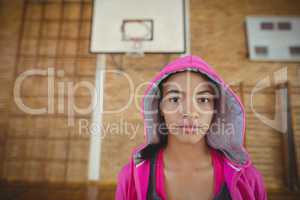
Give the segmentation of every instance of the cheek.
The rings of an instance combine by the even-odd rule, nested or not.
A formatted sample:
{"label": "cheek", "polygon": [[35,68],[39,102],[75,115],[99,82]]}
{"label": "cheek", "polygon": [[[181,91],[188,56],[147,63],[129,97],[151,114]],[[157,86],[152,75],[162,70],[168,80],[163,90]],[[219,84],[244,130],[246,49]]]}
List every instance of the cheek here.
{"label": "cheek", "polygon": [[175,109],[177,108],[171,105],[165,104],[163,104],[161,108],[159,109],[161,109],[161,113],[162,113],[166,122],[167,124],[167,122],[176,121],[178,117],[178,109]]}
{"label": "cheek", "polygon": [[164,117],[165,121],[167,124],[174,123],[179,120],[179,118],[178,114],[174,113],[164,113]]}
{"label": "cheek", "polygon": [[198,112],[199,117],[200,115],[200,120],[201,118],[204,123],[204,121],[206,122],[210,122],[212,119],[215,112],[214,113],[214,108],[213,104],[211,105],[207,105],[203,106],[197,110]]}
{"label": "cheek", "polygon": [[198,113],[203,115],[213,113],[214,109],[214,104],[212,103],[202,103],[204,104],[199,103],[195,104],[197,103],[193,104],[195,105],[195,109],[196,109]]}
{"label": "cheek", "polygon": [[178,110],[179,112],[181,107],[178,103],[178,105],[169,104],[165,104],[162,108],[164,114],[167,115],[172,115],[178,113]]}
{"label": "cheek", "polygon": [[209,125],[211,124],[214,114],[212,113],[209,113],[202,115],[201,119],[202,118],[201,122],[202,120],[202,123]]}
{"label": "cheek", "polygon": [[166,125],[169,130],[169,132],[175,132],[173,133],[177,132],[176,126],[177,126],[180,121],[180,116],[178,114],[174,113],[175,114],[164,114],[164,118]]}

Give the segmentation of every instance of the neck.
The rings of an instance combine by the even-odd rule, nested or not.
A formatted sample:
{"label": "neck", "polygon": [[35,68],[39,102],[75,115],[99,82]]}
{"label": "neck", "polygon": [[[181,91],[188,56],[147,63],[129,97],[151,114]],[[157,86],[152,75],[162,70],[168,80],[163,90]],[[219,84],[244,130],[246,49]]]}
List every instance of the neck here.
{"label": "neck", "polygon": [[175,138],[171,136],[171,137],[168,138],[168,144],[165,150],[164,151],[164,155],[165,167],[170,168],[176,169],[189,168],[203,168],[207,167],[211,165],[211,159],[209,147],[206,143],[205,138],[204,136],[199,142],[198,142],[194,144],[186,143],[184,143]]}

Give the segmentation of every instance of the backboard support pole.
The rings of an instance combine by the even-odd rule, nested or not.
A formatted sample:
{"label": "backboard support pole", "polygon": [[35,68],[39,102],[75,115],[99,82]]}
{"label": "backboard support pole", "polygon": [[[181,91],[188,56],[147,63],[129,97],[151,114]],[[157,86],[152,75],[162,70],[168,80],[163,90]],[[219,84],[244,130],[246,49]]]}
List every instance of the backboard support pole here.
{"label": "backboard support pole", "polygon": [[105,71],[106,65],[106,54],[97,54],[96,61],[95,88],[93,99],[94,110],[93,108],[91,123],[92,127],[98,127],[89,130],[90,132],[90,142],[88,170],[88,181],[100,181],[101,155],[101,144],[102,118],[103,114],[104,90]]}

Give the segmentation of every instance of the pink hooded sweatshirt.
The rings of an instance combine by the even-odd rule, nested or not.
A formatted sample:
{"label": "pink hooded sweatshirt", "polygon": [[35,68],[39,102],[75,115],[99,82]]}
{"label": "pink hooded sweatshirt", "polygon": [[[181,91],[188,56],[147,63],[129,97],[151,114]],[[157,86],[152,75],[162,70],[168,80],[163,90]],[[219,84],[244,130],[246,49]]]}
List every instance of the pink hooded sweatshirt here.
{"label": "pink hooded sweatshirt", "polygon": [[160,93],[158,85],[166,78],[175,73],[183,71],[192,71],[200,73],[214,82],[220,91],[221,95],[218,99],[217,108],[218,112],[214,116],[212,123],[224,123],[224,126],[231,124],[233,128],[230,134],[222,134],[223,129],[217,130],[218,134],[212,134],[209,130],[205,137],[208,144],[211,150],[212,162],[214,170],[214,193],[216,198],[218,192],[220,192],[221,184],[225,183],[227,190],[231,197],[225,199],[240,200],[266,200],[267,198],[262,176],[252,163],[248,153],[244,147],[245,131],[245,114],[244,109],[238,96],[229,88],[218,74],[204,61],[200,58],[195,56],[185,56],[179,58],[165,66],[154,78],[147,87],[142,102],[142,114],[144,122],[144,130],[146,139],[145,143],[133,151],[130,162],[123,167],[118,175],[118,182],[115,197],[116,200],[137,200],[156,199],[167,200],[166,193],[164,186],[163,161],[163,150],[160,150],[155,162],[155,179],[154,188],[155,197],[148,197],[149,187],[153,187],[153,183],[149,182],[151,169],[151,159],[145,159],[141,156],[141,152],[147,148],[150,144],[154,144],[158,142],[157,127],[160,124],[158,116],[159,97]]}

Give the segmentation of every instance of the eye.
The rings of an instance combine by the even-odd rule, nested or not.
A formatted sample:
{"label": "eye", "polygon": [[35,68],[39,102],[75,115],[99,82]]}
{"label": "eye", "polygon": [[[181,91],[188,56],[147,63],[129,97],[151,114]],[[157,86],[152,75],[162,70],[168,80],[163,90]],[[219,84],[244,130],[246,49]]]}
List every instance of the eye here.
{"label": "eye", "polygon": [[198,102],[201,103],[210,103],[211,102],[211,98],[207,97],[200,97],[202,98],[198,98]]}
{"label": "eye", "polygon": [[172,97],[168,99],[170,101],[168,102],[177,103],[179,101],[179,97]]}

